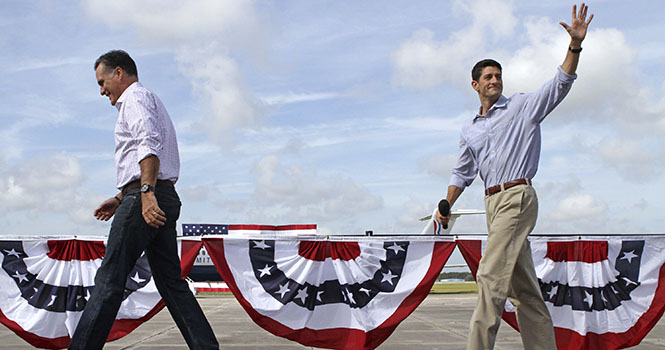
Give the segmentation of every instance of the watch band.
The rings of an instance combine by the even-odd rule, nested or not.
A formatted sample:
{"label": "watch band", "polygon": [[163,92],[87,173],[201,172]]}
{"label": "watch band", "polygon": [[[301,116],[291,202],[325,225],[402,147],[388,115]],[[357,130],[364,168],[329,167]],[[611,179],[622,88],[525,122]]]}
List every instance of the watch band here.
{"label": "watch band", "polygon": [[582,51],[582,47],[578,48],[573,48],[569,46],[569,51],[571,51],[573,53],[580,53]]}
{"label": "watch band", "polygon": [[141,193],[154,192],[155,188],[156,187],[149,185],[151,184],[145,183],[141,186],[140,191]]}

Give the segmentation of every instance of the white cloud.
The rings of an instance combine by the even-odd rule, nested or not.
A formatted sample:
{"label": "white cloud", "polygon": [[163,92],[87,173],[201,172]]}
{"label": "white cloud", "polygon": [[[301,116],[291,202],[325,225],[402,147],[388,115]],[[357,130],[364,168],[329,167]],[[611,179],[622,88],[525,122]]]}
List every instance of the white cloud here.
{"label": "white cloud", "polygon": [[[7,166],[4,171],[0,172],[0,216],[10,212],[23,210],[37,212],[42,210],[63,212],[69,210],[73,212],[77,210],[77,206],[81,202],[73,199],[84,178],[82,167],[76,158],[62,154],[54,154],[23,161],[13,166]],[[67,205],[63,205],[66,201]]]}
{"label": "white cloud", "polygon": [[235,61],[222,53],[218,53],[216,47],[209,46],[204,48],[193,48],[180,50],[176,57],[180,64],[182,72],[189,78],[194,90],[208,108],[208,117],[203,119],[201,130],[205,130],[217,142],[223,141],[234,126],[255,126],[260,119],[260,105],[257,100],[246,86],[244,79]]}
{"label": "white cloud", "polygon": [[638,181],[659,181],[652,175],[655,173],[660,173],[663,167],[663,160],[665,160],[665,152],[662,147],[660,140],[649,142],[647,137],[639,140],[635,139],[629,139],[605,138],[599,144],[596,151],[607,167],[617,169],[620,175],[629,180]]}
{"label": "white cloud", "polygon": [[558,220],[573,221],[578,220],[597,221],[598,216],[605,213],[607,210],[607,206],[602,202],[596,199],[591,194],[575,193],[570,195],[569,195],[560,201],[554,211],[550,215],[552,219]]}
{"label": "white cloud", "polygon": [[269,105],[278,105],[295,103],[316,101],[332,99],[339,97],[340,95],[339,93],[331,92],[307,93],[301,93],[287,92],[289,93],[281,94],[264,95],[259,98],[264,102]]}
{"label": "white cloud", "polygon": [[379,209],[383,204],[382,198],[372,194],[363,186],[342,175],[319,176],[314,169],[304,169],[298,165],[282,166],[279,157],[273,155],[264,157],[258,161],[254,169],[256,180],[255,200],[259,205],[270,209],[264,211],[269,215],[275,213],[288,214],[281,216],[296,219],[315,220],[325,222],[340,220],[367,212]]}
{"label": "white cloud", "polygon": [[252,1],[189,1],[185,2],[173,0],[159,1],[144,1],[118,0],[111,6],[105,1],[84,2],[85,7],[91,16],[113,28],[133,28],[142,41],[154,47],[164,46],[174,51],[176,60],[182,73],[190,80],[194,90],[206,107],[207,116],[197,124],[199,129],[208,133],[216,143],[228,143],[231,128],[238,126],[255,126],[261,116],[261,105],[246,86],[245,80],[235,59],[230,56],[231,49],[245,52],[260,60],[265,46],[263,36],[265,23],[256,12]]}
{"label": "white cloud", "polygon": [[461,11],[463,16],[471,15],[472,21],[469,26],[451,34],[446,40],[440,41],[435,40],[433,31],[426,29],[420,29],[394,51],[391,58],[394,69],[393,82],[398,85],[421,89],[429,89],[442,83],[447,82],[468,86],[471,62],[476,58],[478,53],[483,51],[488,38],[503,38],[511,36],[517,21],[513,13],[510,2],[494,0],[480,0],[476,1],[456,1],[453,8]]}
{"label": "white cloud", "polygon": [[457,160],[457,154],[439,154],[431,156],[427,161],[425,166],[428,173],[438,177],[441,177],[447,180],[450,179],[451,174],[453,169],[456,164]]}

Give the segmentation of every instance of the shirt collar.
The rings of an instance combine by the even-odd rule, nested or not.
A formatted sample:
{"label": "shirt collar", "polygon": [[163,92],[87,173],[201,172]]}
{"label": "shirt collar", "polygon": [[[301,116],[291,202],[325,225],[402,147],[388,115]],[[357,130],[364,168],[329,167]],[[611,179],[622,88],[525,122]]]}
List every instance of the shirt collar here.
{"label": "shirt collar", "polygon": [[138,87],[139,87],[143,86],[138,81],[133,83],[125,89],[121,95],[116,102],[115,106],[119,111],[122,105],[122,104],[131,90],[133,90]]}
{"label": "shirt collar", "polygon": [[[498,100],[494,103],[488,112],[494,109],[503,108],[505,108],[509,100],[503,95],[501,95]],[[473,119],[474,122],[480,118],[484,118],[487,116],[481,116],[478,112]],[[479,111],[481,108],[483,107],[479,107]]]}

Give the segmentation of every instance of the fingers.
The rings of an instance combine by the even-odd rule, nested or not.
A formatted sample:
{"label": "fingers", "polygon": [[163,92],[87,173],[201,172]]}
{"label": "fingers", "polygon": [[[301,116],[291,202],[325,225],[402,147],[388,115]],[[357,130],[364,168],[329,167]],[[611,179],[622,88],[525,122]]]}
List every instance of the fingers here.
{"label": "fingers", "polygon": [[166,217],[164,212],[158,207],[154,208],[148,209],[143,212],[143,216],[146,223],[150,226],[156,228],[160,227],[164,225],[166,221]]}
{"label": "fingers", "polygon": [[586,6],[583,2],[580,9],[580,10],[582,13],[580,19],[585,20],[586,16],[587,16],[588,6]]}
{"label": "fingers", "polygon": [[592,13],[591,15],[587,21],[586,22],[587,26],[589,25],[591,21],[594,17],[594,16]]}
{"label": "fingers", "polygon": [[94,213],[95,218],[98,220],[105,221],[107,221],[113,216],[107,212],[96,210]]}
{"label": "fingers", "polygon": [[435,215],[435,217],[436,221],[443,225],[446,225],[449,221],[450,217],[450,213],[448,216],[444,216],[440,214],[440,213],[437,208]]}

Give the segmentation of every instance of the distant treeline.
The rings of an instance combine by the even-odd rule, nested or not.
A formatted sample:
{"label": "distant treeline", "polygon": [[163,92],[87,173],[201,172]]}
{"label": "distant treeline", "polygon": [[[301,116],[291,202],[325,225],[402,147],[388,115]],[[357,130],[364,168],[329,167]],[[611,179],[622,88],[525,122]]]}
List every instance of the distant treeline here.
{"label": "distant treeline", "polygon": [[439,276],[438,280],[453,279],[460,279],[466,281],[474,281],[472,274],[469,272],[444,272],[439,275]]}

